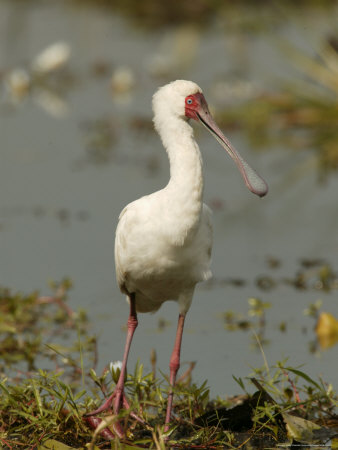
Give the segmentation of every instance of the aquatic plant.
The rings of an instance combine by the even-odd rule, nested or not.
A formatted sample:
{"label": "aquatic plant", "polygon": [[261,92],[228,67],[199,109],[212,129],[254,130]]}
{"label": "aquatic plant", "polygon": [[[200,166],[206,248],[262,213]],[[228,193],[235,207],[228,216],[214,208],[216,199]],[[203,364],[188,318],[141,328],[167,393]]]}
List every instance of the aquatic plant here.
{"label": "aquatic plant", "polygon": [[[101,402],[100,398],[114,389],[119,364],[112,364],[100,374],[96,374],[96,339],[88,334],[88,322],[84,311],[73,311],[67,303],[71,281],[64,280],[59,283],[52,283],[52,293],[48,296],[40,296],[37,292],[27,295],[12,293],[7,289],[1,289],[0,366],[1,370],[0,387],[0,445],[4,448],[52,448],[60,450],[83,447],[92,448],[165,448],[163,426],[169,383],[166,374],[156,379],[156,355],[152,352],[151,358],[152,372],[146,373],[140,362],[126,378],[126,390],[131,407],[146,423],[141,424],[127,411],[121,411],[118,417],[107,415],[94,418],[92,423],[98,428],[94,432],[82,415]],[[180,378],[175,389],[175,418],[169,431],[169,445],[178,448],[207,448],[257,446],[270,446],[283,442],[322,443],[332,439],[338,433],[337,398],[332,386],[322,380],[314,380],[299,368],[289,367],[284,360],[271,367],[266,364],[261,368],[257,368],[246,378],[234,377],[243,393],[237,397],[211,399],[207,382],[198,385],[192,382],[193,363]],[[114,437],[110,425],[118,419],[126,429],[126,439],[123,443]],[[252,310],[259,319],[266,308],[262,302],[250,302]],[[38,368],[49,364],[49,369]],[[108,440],[113,439],[112,447]]]}

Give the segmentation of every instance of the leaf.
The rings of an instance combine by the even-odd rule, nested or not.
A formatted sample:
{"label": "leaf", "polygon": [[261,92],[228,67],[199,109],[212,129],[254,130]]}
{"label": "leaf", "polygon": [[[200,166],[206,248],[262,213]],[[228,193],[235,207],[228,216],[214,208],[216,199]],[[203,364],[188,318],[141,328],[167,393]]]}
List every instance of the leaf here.
{"label": "leaf", "polygon": [[242,390],[246,392],[245,386],[243,381],[241,377],[237,378],[236,376],[232,375],[232,377],[238,384],[242,389]]}
{"label": "leaf", "polygon": [[48,439],[50,440],[45,441],[42,445],[38,447],[38,450],[76,450],[75,448],[71,447],[68,446],[60,442],[53,439]]}
{"label": "leaf", "polygon": [[0,387],[5,393],[8,397],[11,397],[10,391],[8,389],[5,385],[5,383],[6,379],[0,382]]}
{"label": "leaf", "polygon": [[34,379],[32,379],[32,384],[35,397],[37,405],[39,410],[40,416],[43,416],[42,404],[42,400],[40,396],[40,394],[38,390],[36,380]]}
{"label": "leaf", "polygon": [[283,418],[285,422],[289,438],[294,439],[300,442],[304,442],[309,443],[313,442],[314,438],[313,431],[322,428],[313,422],[291,415],[287,413],[282,413]]}
{"label": "leaf", "polygon": [[[282,413],[283,417],[286,423],[286,427],[288,432],[288,436],[300,442],[310,444],[324,444],[328,442],[332,438],[337,436],[337,430],[318,425],[315,423],[286,413]],[[332,440],[330,448],[334,448],[332,446]]]}
{"label": "leaf", "polygon": [[86,391],[85,389],[79,392],[75,395],[74,400],[75,401],[79,400],[85,393],[86,395]]}
{"label": "leaf", "polygon": [[322,389],[320,385],[308,376],[308,375],[301,371],[300,370],[289,367],[284,367],[284,369],[291,372],[300,377],[304,379],[308,382],[312,384],[318,389],[321,391],[322,391]]}
{"label": "leaf", "polygon": [[17,332],[16,328],[13,326],[8,324],[1,321],[0,324],[0,333],[11,333],[13,334]]}

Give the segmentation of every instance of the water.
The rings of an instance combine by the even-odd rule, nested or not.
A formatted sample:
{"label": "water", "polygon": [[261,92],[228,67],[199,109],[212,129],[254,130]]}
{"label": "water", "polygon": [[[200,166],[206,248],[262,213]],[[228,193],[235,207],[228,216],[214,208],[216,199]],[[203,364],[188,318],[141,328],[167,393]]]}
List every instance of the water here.
{"label": "water", "polygon": [[[239,78],[252,81],[254,89],[272,88],[278,79],[289,80],[299,75],[277,48],[278,39],[288,36],[302,48],[312,51],[318,41],[333,29],[334,20],[324,12],[293,17],[285,27],[274,30],[268,28],[254,35],[231,28],[219,17],[203,30],[180,26],[157,30],[140,30],[115,13],[66,3],[2,2],[0,6],[0,66],[2,74],[16,67],[28,67],[35,55],[55,41],[63,40],[71,44],[72,54],[63,84],[54,80],[59,90],[59,110],[47,111],[41,88],[36,88],[20,103],[13,105],[3,87],[0,114],[1,155],[0,240],[1,283],[15,290],[48,292],[47,280],[70,276],[74,283],[70,306],[87,308],[92,322],[92,332],[99,336],[99,369],[112,360],[121,359],[124,345],[123,326],[127,320],[128,308],[116,285],[113,262],[114,233],[119,213],[128,202],[164,186],[168,179],[168,161],[157,135],[129,125],[137,117],[151,119],[151,94],[166,81],[178,78],[192,79],[202,86],[211,107],[223,104],[213,87],[216,80]],[[205,169],[205,202],[218,206],[214,213],[214,234],[213,271],[216,282],[210,286],[199,286],[187,318],[182,353],[182,362],[197,361],[193,379],[200,383],[207,378],[214,395],[233,395],[240,390],[231,376],[244,377],[255,367],[264,365],[261,351],[252,349],[252,332],[226,331],[221,316],[227,309],[246,314],[248,297],[256,296],[273,305],[267,312],[265,356],[270,364],[287,357],[290,365],[304,365],[303,370],[316,379],[319,375],[332,383],[336,382],[336,348],[311,353],[308,346],[315,338],[312,320],[303,314],[304,309],[319,298],[323,299],[323,310],[338,316],[336,293],[327,294],[313,290],[300,292],[284,284],[269,292],[262,292],[254,282],[258,275],[267,274],[280,278],[294,275],[301,258],[323,258],[338,266],[338,212],[336,206],[337,178],[333,175],[326,184],[319,184],[312,153],[308,151],[296,152],[282,147],[265,152],[253,152],[242,135],[227,132],[229,139],[269,183],[270,193],[262,201],[248,192],[233,164],[216,142],[202,129],[195,130],[203,154]],[[150,348],[156,348],[159,368],[166,372],[173,344],[177,317],[177,304],[168,301],[155,315],[141,315],[130,357],[130,368],[139,359],[149,368]],[[103,118],[110,126],[114,145],[107,151],[105,164],[87,156],[89,128],[95,120]],[[135,86],[129,97],[111,96],[109,76],[119,66],[127,66],[135,76]],[[242,288],[217,282],[225,278],[242,278],[248,283]],[[282,260],[282,267],[273,271],[266,266],[269,255]],[[95,75],[93,67],[109,67],[101,76]],[[169,324],[160,332],[158,323],[163,317]],[[281,322],[287,323],[287,332],[278,331]]]}

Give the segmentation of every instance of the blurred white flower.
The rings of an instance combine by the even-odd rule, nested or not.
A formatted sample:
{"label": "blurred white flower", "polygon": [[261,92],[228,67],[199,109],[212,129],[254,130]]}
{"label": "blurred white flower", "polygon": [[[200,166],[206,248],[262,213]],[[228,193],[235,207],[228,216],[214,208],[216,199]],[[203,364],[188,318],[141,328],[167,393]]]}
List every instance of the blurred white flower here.
{"label": "blurred white flower", "polygon": [[71,51],[70,45],[65,42],[60,41],[48,47],[39,54],[36,57],[33,61],[32,66],[33,70],[41,74],[47,73],[55,70],[65,65],[68,61],[70,57]]}
{"label": "blurred white flower", "polygon": [[14,69],[7,74],[5,80],[5,84],[8,91],[14,100],[20,100],[27,95],[30,87],[31,80],[30,76],[26,70],[19,68]]}
{"label": "blurred white flower", "polygon": [[67,116],[69,112],[69,107],[67,102],[62,98],[56,94],[50,91],[46,90],[40,90],[34,95],[34,99],[39,105],[41,107],[48,113],[52,116],[56,118],[63,118]]}

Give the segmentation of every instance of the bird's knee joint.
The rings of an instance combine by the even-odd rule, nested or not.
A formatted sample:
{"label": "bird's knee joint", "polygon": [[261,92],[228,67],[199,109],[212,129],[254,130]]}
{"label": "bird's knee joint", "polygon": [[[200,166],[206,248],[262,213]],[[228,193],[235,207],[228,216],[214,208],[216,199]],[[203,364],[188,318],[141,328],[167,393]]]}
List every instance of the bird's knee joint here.
{"label": "bird's knee joint", "polygon": [[131,328],[136,329],[137,325],[138,327],[138,322],[137,318],[133,317],[129,317],[127,323],[128,328]]}
{"label": "bird's knee joint", "polygon": [[180,367],[180,362],[176,360],[171,360],[169,365],[170,371],[174,371],[176,374]]}

